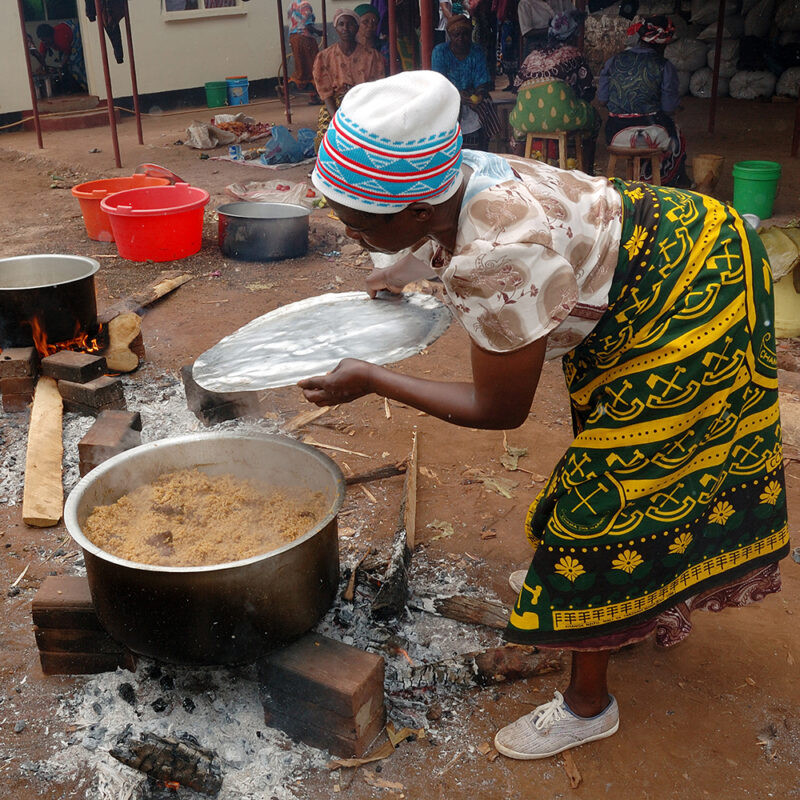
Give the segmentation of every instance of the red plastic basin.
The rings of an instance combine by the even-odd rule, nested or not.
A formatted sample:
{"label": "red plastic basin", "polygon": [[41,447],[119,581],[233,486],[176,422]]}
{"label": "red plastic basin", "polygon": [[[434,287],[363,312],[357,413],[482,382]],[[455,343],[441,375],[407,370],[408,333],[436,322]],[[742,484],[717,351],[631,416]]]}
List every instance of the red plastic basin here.
{"label": "red plastic basin", "polygon": [[136,188],[169,185],[168,179],[137,174],[129,177],[96,180],[79,184],[72,188],[72,195],[78,199],[85,225],[88,237],[94,240],[106,242],[112,242],[114,238],[109,217],[101,208],[101,200],[110,194],[121,191]]}
{"label": "red plastic basin", "polygon": [[101,201],[101,207],[109,216],[119,255],[133,261],[170,261],[193,255],[200,250],[202,241],[203,211],[210,198],[209,192],[185,183],[171,185],[132,189],[110,195]]}

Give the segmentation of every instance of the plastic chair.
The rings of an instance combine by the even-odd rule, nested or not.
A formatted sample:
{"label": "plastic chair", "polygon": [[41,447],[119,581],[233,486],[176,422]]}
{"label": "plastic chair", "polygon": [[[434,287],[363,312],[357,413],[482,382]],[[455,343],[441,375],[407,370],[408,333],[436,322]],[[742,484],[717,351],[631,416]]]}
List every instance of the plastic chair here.
{"label": "plastic chair", "polygon": [[607,150],[609,157],[607,168],[607,177],[614,177],[618,159],[622,159],[625,166],[625,174],[628,180],[640,181],[642,160],[650,160],[652,172],[651,184],[661,186],[660,176],[663,154],[660,149],[650,148],[628,148],[609,146]]}

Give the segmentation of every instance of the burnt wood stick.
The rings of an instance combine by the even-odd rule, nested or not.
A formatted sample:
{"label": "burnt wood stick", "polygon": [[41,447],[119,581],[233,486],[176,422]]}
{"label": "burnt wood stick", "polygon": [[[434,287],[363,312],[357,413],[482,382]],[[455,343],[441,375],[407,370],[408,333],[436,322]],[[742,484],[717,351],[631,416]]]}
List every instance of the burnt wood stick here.
{"label": "burnt wood stick", "polygon": [[162,737],[149,732],[141,732],[141,740],[133,738],[131,732],[121,736],[109,752],[117,760],[162,782],[175,782],[206,795],[217,796],[222,786],[222,775],[220,767],[215,761],[215,753],[190,742],[170,737]]}
{"label": "burnt wood stick", "polygon": [[417,438],[414,433],[411,454],[405,480],[403,497],[400,513],[400,524],[394,536],[390,557],[381,586],[372,603],[371,610],[373,616],[382,619],[390,618],[402,612],[406,604],[408,593],[408,573],[414,541],[414,529],[416,509]]}
{"label": "burnt wood stick", "polygon": [[529,678],[560,671],[562,667],[560,654],[543,654],[534,647],[510,644],[503,646],[459,655],[435,663],[415,665],[399,672],[394,680],[389,679],[389,685],[398,684],[398,689],[413,689],[431,687],[438,685],[484,685],[495,682]]}
{"label": "burnt wood stick", "polygon": [[400,462],[395,464],[384,465],[380,467],[351,475],[345,478],[345,484],[352,485],[384,479],[407,473],[407,464],[404,462]]}
{"label": "burnt wood stick", "polygon": [[98,314],[98,322],[105,325],[112,319],[120,314],[127,312],[137,312],[149,305],[193,278],[193,275],[175,270],[163,273],[147,287],[141,291],[119,300]]}
{"label": "burnt wood stick", "polygon": [[140,361],[144,356],[144,349],[141,331],[141,318],[138,314],[131,312],[125,312],[119,314],[109,321],[106,328],[108,336],[108,346],[102,351],[108,370],[112,372],[127,373],[131,372],[138,368]]}
{"label": "burnt wood stick", "polygon": [[448,597],[417,597],[412,599],[409,604],[411,608],[466,623],[485,625],[492,628],[504,630],[507,626],[510,613],[510,609],[498,601],[487,600],[463,595],[455,595]]}

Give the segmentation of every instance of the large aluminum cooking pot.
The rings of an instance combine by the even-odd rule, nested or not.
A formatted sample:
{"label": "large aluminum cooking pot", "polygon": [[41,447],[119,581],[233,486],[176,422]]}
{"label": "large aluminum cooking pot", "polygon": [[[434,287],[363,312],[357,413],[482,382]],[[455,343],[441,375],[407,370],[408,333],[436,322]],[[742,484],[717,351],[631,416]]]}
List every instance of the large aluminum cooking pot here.
{"label": "large aluminum cooking pot", "polygon": [[[344,497],[344,481],[337,464],[321,452],[287,437],[230,433],[202,433],[162,440],[136,447],[109,459],[84,477],[67,498],[64,515],[67,530],[83,550],[91,594],[98,617],[110,635],[136,653],[175,663],[192,664],[249,663],[268,650],[298,637],[313,627],[332,604],[339,578],[337,514]],[[309,532],[289,544],[265,554],[238,561],[209,566],[171,567],[136,563],[113,556],[93,544],[83,533],[83,524],[95,506],[109,504],[138,486],[151,482],[163,472],[193,467],[211,475],[231,474],[284,487],[301,487],[324,493],[329,508],[323,519]]]}
{"label": "large aluminum cooking pot", "polygon": [[70,340],[83,331],[92,331],[96,325],[96,303],[94,277],[99,268],[99,263],[91,258],[71,255],[44,254],[4,258],[0,260],[0,347],[29,346],[33,344],[31,320],[37,318],[50,343]]}
{"label": "large aluminum cooking pot", "polygon": [[230,258],[247,261],[264,261],[295,258],[307,253],[310,210],[300,205],[276,203],[238,202],[223,205],[218,208],[218,241],[223,254]]}

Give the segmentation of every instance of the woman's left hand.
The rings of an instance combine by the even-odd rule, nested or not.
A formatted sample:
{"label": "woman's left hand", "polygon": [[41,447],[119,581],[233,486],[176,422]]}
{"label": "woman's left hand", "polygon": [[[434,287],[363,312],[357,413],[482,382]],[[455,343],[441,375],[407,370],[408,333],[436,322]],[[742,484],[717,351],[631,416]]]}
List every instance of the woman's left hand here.
{"label": "woman's left hand", "polygon": [[364,361],[350,358],[346,358],[340,362],[334,370],[324,375],[314,377],[301,381],[297,385],[302,389],[306,400],[319,406],[327,406],[350,402],[373,391],[370,385],[369,374],[370,364]]}

